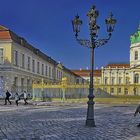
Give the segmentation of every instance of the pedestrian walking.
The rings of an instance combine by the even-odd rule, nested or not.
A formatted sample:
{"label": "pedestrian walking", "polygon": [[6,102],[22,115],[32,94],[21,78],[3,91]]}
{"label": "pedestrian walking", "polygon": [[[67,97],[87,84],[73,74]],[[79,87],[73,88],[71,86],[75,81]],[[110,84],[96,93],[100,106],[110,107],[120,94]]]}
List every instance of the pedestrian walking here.
{"label": "pedestrian walking", "polygon": [[24,105],[28,104],[27,99],[27,94],[25,90],[24,92]]}
{"label": "pedestrian walking", "polygon": [[[134,118],[139,112],[140,114],[140,105],[138,105],[134,114]],[[136,126],[139,127],[140,127],[140,123]]]}
{"label": "pedestrian walking", "polygon": [[7,90],[5,94],[6,94],[5,100],[5,104],[3,105],[7,105],[7,100],[10,104],[11,106],[11,100],[10,102],[9,98],[11,95],[9,91]]}
{"label": "pedestrian walking", "polygon": [[18,102],[20,99],[20,97],[16,91],[15,98],[15,102],[18,107]]}

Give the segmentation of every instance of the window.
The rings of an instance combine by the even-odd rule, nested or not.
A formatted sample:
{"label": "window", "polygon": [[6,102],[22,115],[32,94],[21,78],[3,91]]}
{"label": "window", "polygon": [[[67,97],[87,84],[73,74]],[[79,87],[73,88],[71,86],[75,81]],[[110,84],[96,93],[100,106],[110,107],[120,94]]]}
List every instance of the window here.
{"label": "window", "polygon": [[59,69],[57,72],[57,79],[59,79]]}
{"label": "window", "polygon": [[30,79],[27,79],[27,86],[31,85],[30,84]]}
{"label": "window", "polygon": [[135,96],[136,95],[137,95],[138,90],[137,89],[135,86],[133,90]]}
{"label": "window", "polygon": [[49,67],[49,77],[51,77],[51,67]]}
{"label": "window", "polygon": [[42,64],[42,75],[44,75],[44,64]]}
{"label": "window", "polygon": [[112,85],[114,85],[115,79],[116,78],[112,77],[111,80]]}
{"label": "window", "polygon": [[62,71],[60,74],[60,78],[62,79]]}
{"label": "window", "polygon": [[18,53],[15,49],[14,54],[14,65],[18,66]]}
{"label": "window", "polygon": [[129,84],[129,77],[126,77],[126,84]]}
{"label": "window", "polygon": [[27,79],[27,92],[31,91],[30,90],[30,79]]}
{"label": "window", "polygon": [[48,76],[48,66],[46,64],[46,70],[45,75]]}
{"label": "window", "polygon": [[0,48],[0,64],[3,64],[4,60],[4,57],[3,54],[4,56],[3,52],[3,48]]}
{"label": "window", "polygon": [[52,67],[51,72],[51,76],[52,78],[54,71],[53,73],[54,69]]}
{"label": "window", "polygon": [[40,71],[40,64],[41,63],[37,62],[37,72],[39,75]]}
{"label": "window", "polygon": [[97,85],[98,84],[100,83],[100,79],[98,77],[96,80]]}
{"label": "window", "polygon": [[21,67],[24,68],[25,66],[25,55],[23,54],[21,54]]}
{"label": "window", "polygon": [[114,93],[114,88],[111,88],[111,93]]}
{"label": "window", "polygon": [[78,84],[79,83],[79,79],[76,79],[76,83]]}
{"label": "window", "polygon": [[27,69],[30,70],[30,57],[28,57],[27,64]]}
{"label": "window", "polygon": [[108,79],[109,78],[105,77],[105,85],[109,84],[108,83]]}
{"label": "window", "polygon": [[59,80],[60,78],[60,70],[59,72]]}
{"label": "window", "polygon": [[17,86],[18,81],[18,77],[15,77],[14,80],[14,86]]}
{"label": "window", "polygon": [[135,51],[134,54],[134,60],[138,60],[138,51]]}
{"label": "window", "polygon": [[35,60],[32,60],[32,72],[35,72]]}
{"label": "window", "polygon": [[124,90],[124,94],[127,95],[128,93],[128,89],[126,87]]}
{"label": "window", "polygon": [[24,78],[21,78],[21,91],[25,90],[24,89]]}
{"label": "window", "polygon": [[56,75],[58,80],[58,73],[59,71],[57,69],[57,74]]}
{"label": "window", "polygon": [[121,84],[122,82],[122,77],[119,77],[118,82],[118,84]]}
{"label": "window", "polygon": [[107,92],[107,88],[103,88],[104,91]]}
{"label": "window", "polygon": [[134,83],[139,83],[139,74],[135,74],[134,77]]}
{"label": "window", "polygon": [[121,88],[118,88],[118,93],[121,93]]}

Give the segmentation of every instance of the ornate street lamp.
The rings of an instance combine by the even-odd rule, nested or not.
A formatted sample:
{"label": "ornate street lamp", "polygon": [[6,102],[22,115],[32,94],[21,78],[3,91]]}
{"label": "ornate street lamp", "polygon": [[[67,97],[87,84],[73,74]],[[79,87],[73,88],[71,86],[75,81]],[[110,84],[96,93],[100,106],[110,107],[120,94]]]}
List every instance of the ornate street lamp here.
{"label": "ornate street lamp", "polygon": [[89,48],[90,50],[90,79],[89,92],[89,96],[88,94],[89,101],[87,102],[88,106],[87,112],[86,125],[87,126],[91,127],[95,127],[94,114],[94,100],[93,102],[94,97],[93,90],[94,90],[93,79],[94,59],[94,49],[101,46],[106,44],[111,37],[112,33],[114,30],[115,25],[117,21],[113,18],[113,14],[111,13],[110,12],[109,18],[106,19],[105,22],[107,26],[108,37],[105,39],[98,39],[98,31],[100,28],[97,24],[96,22],[97,18],[99,15],[99,11],[97,11],[95,6],[93,6],[89,11],[87,14],[89,21],[89,22],[90,40],[84,39],[80,39],[78,38],[78,34],[80,31],[80,27],[82,24],[82,19],[81,21],[78,15],[72,20],[73,32],[75,32],[75,36],[77,41],[82,45]]}

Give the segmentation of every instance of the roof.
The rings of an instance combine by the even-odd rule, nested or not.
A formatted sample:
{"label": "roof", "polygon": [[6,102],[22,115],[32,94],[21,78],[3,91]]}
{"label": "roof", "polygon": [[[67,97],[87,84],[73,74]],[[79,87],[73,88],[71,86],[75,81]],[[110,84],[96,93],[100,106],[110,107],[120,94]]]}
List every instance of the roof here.
{"label": "roof", "polygon": [[130,68],[130,64],[124,63],[125,64],[121,63],[123,64],[119,63],[115,63],[117,64],[109,64],[104,67],[107,68]]}
{"label": "roof", "polygon": [[140,43],[140,24],[136,32],[132,35],[130,37],[131,44],[138,43]]}
{"label": "roof", "polygon": [[[13,41],[18,44],[32,51],[32,53],[33,51],[35,55],[37,55],[43,59],[46,60],[54,65],[57,65],[60,64],[49,56],[42,52],[37,48],[34,47],[30,44],[22,37],[19,36],[9,29],[1,25],[0,26],[0,41]],[[76,76],[79,76],[77,75],[64,66],[62,64],[62,69],[67,72]]]}
{"label": "roof", "polygon": [[22,46],[30,50],[36,54],[37,55],[46,60],[46,59],[50,62],[54,64],[58,64],[58,62],[57,62],[50,57],[45,54],[38,49],[34,47],[30,44],[22,37],[19,36],[10,30],[5,27],[0,25],[0,41],[15,41],[13,42],[17,43]]}
{"label": "roof", "polygon": [[[71,71],[78,75],[82,77],[90,77],[90,70],[73,70]],[[97,77],[101,77],[101,70],[94,70],[93,73],[94,76]]]}

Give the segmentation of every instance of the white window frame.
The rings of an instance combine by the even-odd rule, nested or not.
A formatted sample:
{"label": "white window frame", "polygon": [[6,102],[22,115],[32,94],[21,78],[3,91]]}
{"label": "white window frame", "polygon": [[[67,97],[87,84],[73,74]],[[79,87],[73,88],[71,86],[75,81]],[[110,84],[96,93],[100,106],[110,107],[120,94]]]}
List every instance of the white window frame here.
{"label": "white window frame", "polygon": [[18,51],[16,50],[14,50],[14,65],[18,66]]}

